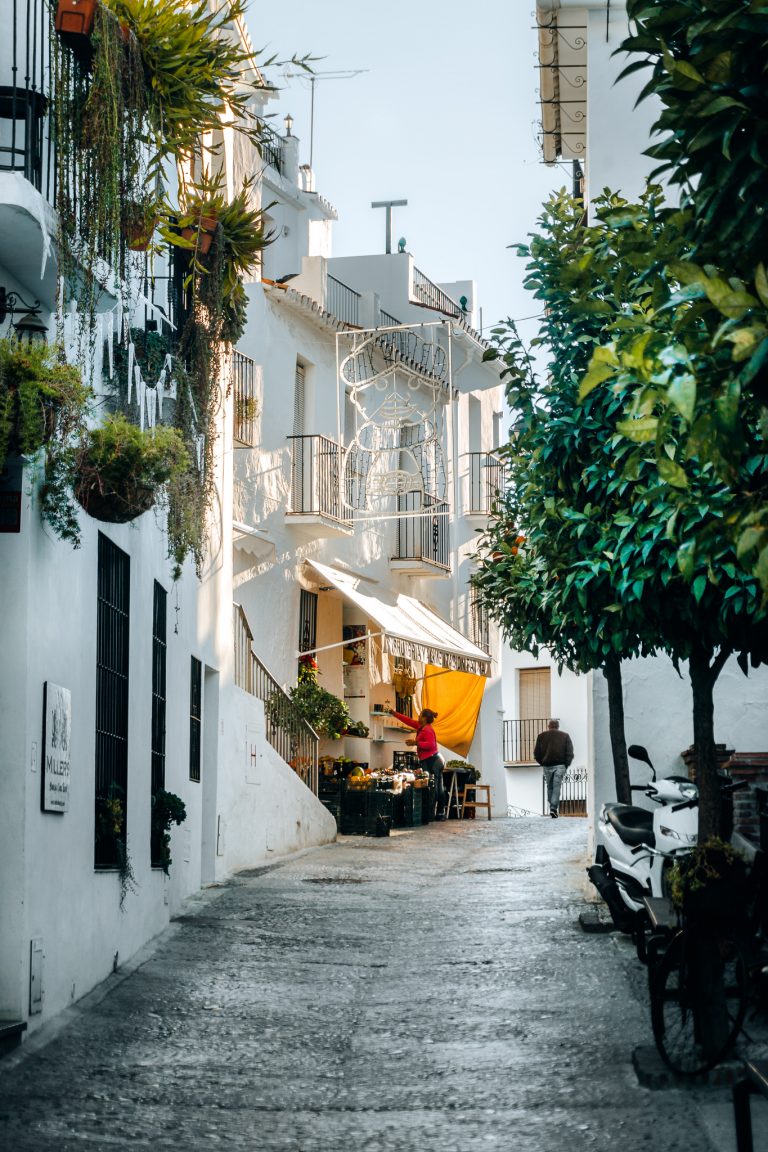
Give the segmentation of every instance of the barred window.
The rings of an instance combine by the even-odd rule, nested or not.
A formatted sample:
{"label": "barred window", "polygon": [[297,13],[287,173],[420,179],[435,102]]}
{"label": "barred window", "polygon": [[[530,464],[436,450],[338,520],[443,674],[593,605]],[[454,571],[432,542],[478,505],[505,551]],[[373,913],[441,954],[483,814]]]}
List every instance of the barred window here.
{"label": "barred window", "polygon": [[474,597],[470,605],[470,638],[472,642],[486,652],[490,652],[490,621],[487,608],[483,602]]}
{"label": "barred window", "polygon": [[97,597],[97,635],[95,777],[95,826],[94,863],[97,868],[117,868],[124,857],[127,834],[126,822],[127,802],[129,660],[130,557],[99,532],[98,541]]}
{"label": "barred window", "polygon": [[201,782],[201,738],[202,716],[202,662],[193,656],[191,662],[190,689],[190,742],[189,779],[195,782]]}

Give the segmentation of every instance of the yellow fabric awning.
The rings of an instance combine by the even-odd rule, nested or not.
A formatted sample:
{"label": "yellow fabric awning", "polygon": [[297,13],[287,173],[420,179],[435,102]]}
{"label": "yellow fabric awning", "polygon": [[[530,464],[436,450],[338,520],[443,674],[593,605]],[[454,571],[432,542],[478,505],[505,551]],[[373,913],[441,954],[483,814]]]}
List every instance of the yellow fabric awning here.
{"label": "yellow fabric awning", "polygon": [[429,664],[425,671],[420,705],[438,714],[433,726],[438,743],[461,756],[466,757],[473,739],[482,702],[486,678],[459,671],[446,672]]}
{"label": "yellow fabric awning", "polygon": [[376,587],[375,593],[367,582],[351,573],[308,559],[305,563],[321,578],[323,583],[333,586],[364,612],[380,628],[383,648],[392,656],[407,658],[427,664],[484,677],[490,675],[490,656],[463,636],[434,612],[414,598],[401,593]]}

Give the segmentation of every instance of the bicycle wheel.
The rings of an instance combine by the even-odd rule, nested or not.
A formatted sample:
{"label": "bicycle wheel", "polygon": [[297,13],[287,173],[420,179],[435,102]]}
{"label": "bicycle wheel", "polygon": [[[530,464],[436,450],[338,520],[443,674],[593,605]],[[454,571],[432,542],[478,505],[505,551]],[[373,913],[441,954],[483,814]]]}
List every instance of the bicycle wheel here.
{"label": "bicycle wheel", "polygon": [[658,1051],[669,1068],[680,1075],[691,1076],[705,1072],[719,1063],[732,1047],[742,1026],[747,1004],[747,972],[742,950],[737,941],[727,936],[690,937],[679,931],[660,960],[651,987],[651,1014],[653,1033]]}

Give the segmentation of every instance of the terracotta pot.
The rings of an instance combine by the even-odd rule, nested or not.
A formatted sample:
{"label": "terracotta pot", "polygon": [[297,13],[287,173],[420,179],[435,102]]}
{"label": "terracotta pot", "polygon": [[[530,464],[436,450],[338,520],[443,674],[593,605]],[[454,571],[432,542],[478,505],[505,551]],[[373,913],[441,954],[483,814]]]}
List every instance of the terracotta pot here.
{"label": "terracotta pot", "polygon": [[198,253],[204,255],[208,253],[211,247],[213,240],[213,232],[201,230],[199,231],[195,228],[186,228],[181,231],[183,237],[196,245]]}
{"label": "terracotta pot", "polygon": [[57,0],[57,8],[55,18],[55,28],[57,32],[76,35],[89,36],[93,28],[97,4],[98,0]]}
{"label": "terracotta pot", "polygon": [[158,222],[156,218],[148,222],[144,221],[136,224],[131,224],[127,223],[123,226],[123,230],[128,248],[133,251],[147,251],[150,246],[154,232]]}

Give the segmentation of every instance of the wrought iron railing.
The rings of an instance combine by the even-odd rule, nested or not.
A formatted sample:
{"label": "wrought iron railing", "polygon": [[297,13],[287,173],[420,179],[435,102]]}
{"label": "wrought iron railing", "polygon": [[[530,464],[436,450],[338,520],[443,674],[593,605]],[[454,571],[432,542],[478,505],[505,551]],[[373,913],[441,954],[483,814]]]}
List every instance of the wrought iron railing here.
{"label": "wrought iron railing", "polygon": [[392,327],[400,325],[401,321],[396,318],[382,309],[380,307],[379,312],[379,318],[378,327]]}
{"label": "wrought iron railing", "polygon": [[252,359],[235,350],[231,353],[230,376],[232,386],[234,405],[234,425],[233,436],[236,444],[245,447],[253,447],[256,442],[259,397],[256,390],[256,364]]}
{"label": "wrought iron railing", "polygon": [[234,603],[233,607],[234,619],[235,684],[262,701],[264,705],[267,740],[284,761],[289,764],[314,794],[318,794],[318,758],[319,738],[312,728],[301,716],[288,695],[252,650],[253,636],[241,605]]}
{"label": "wrought iron railing", "polygon": [[540,733],[547,730],[549,718],[533,719],[503,720],[503,757],[505,763],[535,763],[534,750],[537,737]]}
{"label": "wrought iron railing", "polygon": [[398,520],[397,554],[394,560],[413,560],[424,561],[446,570],[450,570],[448,503],[414,491],[398,497],[398,511],[414,513]]}
{"label": "wrought iron railing", "polygon": [[493,453],[473,452],[469,454],[469,498],[468,513],[490,514],[504,489],[505,479],[505,469],[503,461]]}
{"label": "wrought iron railing", "polygon": [[259,120],[259,148],[262,159],[278,172],[282,172],[282,146],[280,136],[265,121]]}
{"label": "wrought iron railing", "polygon": [[342,465],[342,446],[335,441],[320,435],[288,436],[292,450],[291,475],[291,514],[321,516],[341,522],[347,522],[342,508],[340,482]]}
{"label": "wrought iron railing", "polygon": [[[587,770],[585,766],[573,767],[568,768],[562,780],[558,810],[560,816],[587,816]],[[546,780],[543,776],[542,791],[542,815],[548,815],[549,807],[547,797]]]}
{"label": "wrought iron railing", "polygon": [[462,311],[460,305],[435,284],[418,269],[414,267],[413,272],[413,294],[419,301],[427,306],[451,316],[459,316]]}
{"label": "wrought iron railing", "polygon": [[55,161],[49,136],[50,16],[47,0],[3,0],[3,43],[0,49],[0,170],[20,172],[52,204],[55,197]]}
{"label": "wrought iron railing", "polygon": [[328,273],[327,278],[327,286],[326,309],[330,313],[346,323],[359,326],[359,308],[360,294]]}

